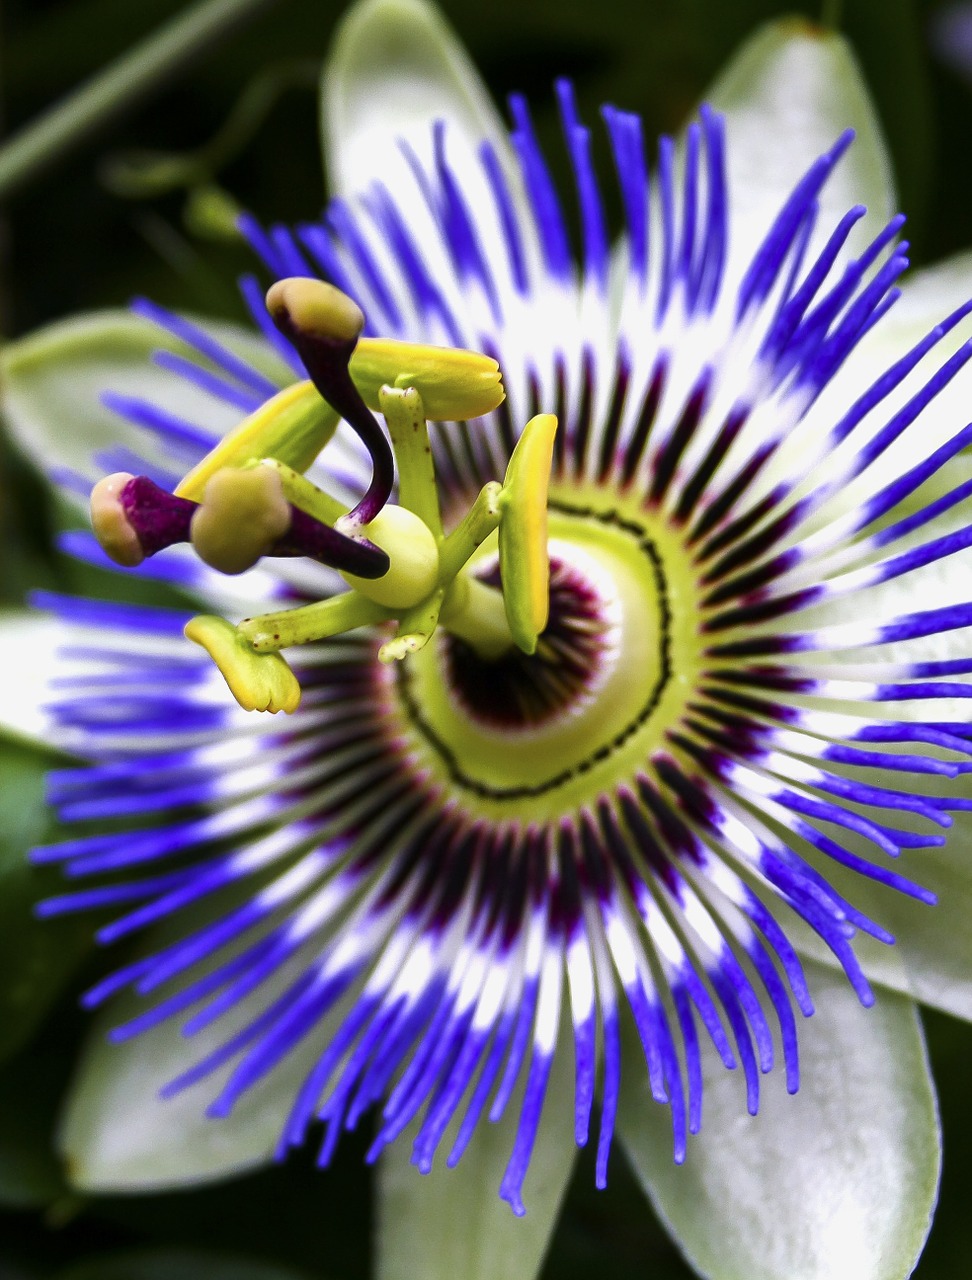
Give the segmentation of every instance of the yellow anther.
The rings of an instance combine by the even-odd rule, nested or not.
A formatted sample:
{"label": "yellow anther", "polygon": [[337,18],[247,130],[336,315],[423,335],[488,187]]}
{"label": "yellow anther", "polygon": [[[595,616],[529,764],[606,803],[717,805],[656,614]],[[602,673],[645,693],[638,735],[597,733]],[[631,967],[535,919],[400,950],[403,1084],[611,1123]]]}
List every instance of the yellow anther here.
{"label": "yellow anther", "polygon": [[547,545],[547,499],[554,441],[558,422],[553,414],[539,414],[527,423],[510,459],[500,500],[502,514],[499,529],[499,552],[503,594],[507,617],[514,640],[525,653],[535,653],[538,637],[547,625],[549,606],[549,559]]}
{"label": "yellow anther", "polygon": [[219,471],[228,467],[241,468],[267,457],[274,457],[302,474],[310,466],[334,434],[339,419],[337,414],[321,397],[311,382],[304,381],[286,388],[268,401],[229,432],[184,478],[175,491],[177,496],[201,502],[208,481]]}
{"label": "yellow anther", "polygon": [[389,609],[409,609],[425,599],[437,587],[439,568],[438,546],[430,530],[417,516],[401,507],[388,503],[375,519],[360,530],[361,534],[389,553],[391,564],[389,571],[381,578],[366,580],[350,574],[341,575],[358,593]]}
{"label": "yellow anther", "polygon": [[226,620],[211,615],[192,618],[183,630],[186,637],[206,650],[220,671],[237,702],[246,710],[293,713],[299,705],[301,697],[300,685],[284,659],[276,652],[256,653],[246,638]]}
{"label": "yellow anther", "polygon": [[364,314],[353,300],[334,286],[312,278],[294,277],[277,281],[269,290],[266,296],[267,310],[276,322],[285,317],[298,330],[306,335],[341,343],[354,342],[362,331],[365,321]]}
{"label": "yellow anther", "polygon": [[263,466],[250,469],[223,468],[206,483],[202,504],[193,515],[190,528],[192,544],[200,558],[207,564],[225,574],[239,574],[253,566],[291,526],[291,514],[280,476],[275,470]]}
{"label": "yellow anther", "polygon": [[426,418],[431,421],[463,420],[484,415],[497,408],[506,399],[498,364],[494,359],[474,351],[406,343],[389,339],[361,338],[350,360],[350,373],[366,404],[375,412],[381,408],[379,393],[382,387],[415,388],[420,394]]}

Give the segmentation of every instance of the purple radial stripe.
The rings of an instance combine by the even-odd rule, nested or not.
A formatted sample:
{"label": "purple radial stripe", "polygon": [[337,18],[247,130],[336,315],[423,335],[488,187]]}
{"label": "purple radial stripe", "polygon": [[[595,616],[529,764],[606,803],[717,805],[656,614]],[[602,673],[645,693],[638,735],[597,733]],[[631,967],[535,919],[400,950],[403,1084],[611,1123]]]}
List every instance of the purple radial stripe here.
{"label": "purple radial stripe", "polygon": [[187,876],[191,878],[192,871],[185,871],[159,876],[133,883],[109,886],[48,898],[35,904],[34,913],[41,920],[75,912],[100,909],[117,903],[134,901],[168,890],[177,885],[186,887]]}
{"label": "purple radial stripe", "polygon": [[[933,502],[901,520],[874,533],[869,540],[873,548],[883,547],[917,530],[972,497],[972,479],[956,487]],[[963,440],[963,447],[967,447],[964,438],[968,436],[968,441],[972,443],[972,425],[959,435]],[[956,447],[955,454],[960,451]]]}
{"label": "purple radial stripe", "polygon": [[274,349],[276,353],[301,380],[305,377],[304,367],[292,344],[278,331],[271,318],[265,304],[265,291],[255,276],[247,274],[238,277],[238,285],[241,295],[251,317],[263,337]]}
{"label": "purple radial stripe", "polygon": [[712,110],[706,103],[699,109],[706,151],[707,201],[706,223],[698,270],[696,293],[699,306],[708,312],[712,311],[721,293],[728,237],[727,187],[725,160],[725,131],[723,118]]}
{"label": "purple radial stripe", "polygon": [[[917,418],[927,406],[954,378],[972,357],[972,338],[942,364],[939,368],[891,419],[888,423],[861,447],[851,465],[847,467],[841,480],[831,482],[831,487],[836,484],[845,485],[848,480],[860,474],[888,448]],[[835,441],[842,438],[841,431],[843,423],[839,423],[833,433]]]}
{"label": "purple radial stripe", "polygon": [[[169,1100],[210,1076],[259,1039],[273,1025],[278,1013],[278,1006],[274,1003],[186,1071],[166,1083],[159,1092],[161,1100]],[[298,980],[298,986],[302,989],[308,987],[313,979],[313,974],[307,973]],[[222,1113],[215,1110],[215,1103],[206,1109],[206,1115],[211,1118],[222,1117]]]}
{"label": "purple radial stripe", "polygon": [[364,202],[366,209],[379,232],[386,240],[397,261],[416,308],[422,318],[428,321],[434,318],[440,321],[451,345],[462,348],[465,344],[456,317],[440,289],[407,225],[388,190],[378,182],[372,188]]}
{"label": "purple radial stripe", "polygon": [[616,1010],[612,1007],[603,1011],[602,1023],[603,1029],[603,1077],[601,1103],[601,1115],[596,1157],[595,1185],[600,1191],[607,1187],[607,1170],[617,1113],[620,1089],[621,1070],[620,1055],[620,1040]]}
{"label": "purple radial stripe", "polygon": [[104,407],[158,436],[170,447],[175,446],[181,455],[198,460],[216,444],[216,435],[195,424],[182,419],[149,402],[137,397],[106,391],[101,394],[100,400]]}
{"label": "purple radial stripe", "polygon": [[764,338],[756,360],[764,360],[774,365],[785,354],[803,322],[808,308],[817,295],[853,228],[866,212],[866,206],[858,205],[851,209],[839,222],[803,280],[793,293],[787,292],[785,299]]}
{"label": "purple radial stripe", "polygon": [[724,977],[720,969],[716,967],[708,970],[708,976],[725,1011],[736,1043],[739,1061],[742,1067],[746,1084],[747,1108],[750,1115],[757,1115],[759,1103],[759,1081],[757,1064],[748,1025],[732,983]]}
{"label": "purple radial stripe", "polygon": [[167,637],[181,637],[186,623],[191,617],[190,612],[155,606],[124,604],[112,601],[100,601],[83,597],[72,597],[45,590],[36,590],[29,595],[28,603],[40,610],[53,613],[67,623],[98,628],[104,633],[115,630]]}
{"label": "purple radial stripe", "polygon": [[255,254],[259,257],[274,280],[284,278],[288,275],[285,265],[281,260],[276,246],[257,219],[251,214],[244,212],[237,218],[237,228]]}
{"label": "purple radial stripe", "polygon": [[915,681],[907,683],[892,683],[874,686],[872,699],[877,702],[920,700],[940,698],[958,699],[972,697],[972,684],[952,681],[924,682]]}
{"label": "purple radial stripe", "polygon": [[489,305],[494,323],[498,326],[502,324],[502,313],[495,281],[487,258],[483,250],[478,230],[461,187],[447,160],[445,149],[446,122],[438,119],[433,125],[433,147],[435,168],[441,195],[436,201],[433,194],[432,210],[438,219],[460,281],[475,279],[481,284]]}
{"label": "purple radial stripe", "polygon": [[683,159],[681,220],[681,237],[676,252],[676,273],[683,285],[687,312],[692,315],[696,305],[694,260],[696,255],[696,242],[698,209],[699,159],[701,130],[698,122],[690,122],[685,133]]}
{"label": "purple radial stripe", "polygon": [[[906,264],[901,245],[897,246],[891,258],[861,292],[855,301],[850,303],[867,272],[904,224],[904,218],[900,216],[891,221],[871,243],[862,255],[847,265],[840,279],[801,321],[777,359],[777,384],[785,374],[795,368],[805,377],[815,362],[851,333],[856,333],[864,319],[878,304],[897,273],[892,264]],[[842,318],[837,318],[846,305],[847,310]]]}
{"label": "purple radial stripe", "polygon": [[954,311],[879,377],[874,382],[863,395],[859,397],[831,431],[831,436],[834,446],[845,439],[873,409],[901,384],[908,375],[930,351],[966,317],[972,312],[972,299]]}
{"label": "purple radial stripe", "polygon": [[[805,261],[810,242],[817,228],[820,213],[819,202],[814,201],[808,209],[805,216],[799,224],[793,245],[788,255],[788,263],[783,283],[778,289],[778,298],[773,319],[776,319],[796,289],[805,265]],[[771,382],[774,389],[779,385],[780,380],[778,377]],[[795,343],[793,355],[800,349]]]}
{"label": "purple radial stripe", "polygon": [[97,936],[100,943],[108,944],[128,935],[230,884],[250,872],[233,854],[211,860],[208,864],[198,864],[189,870],[161,878],[161,882],[150,880],[136,882],[131,887],[137,890],[148,884],[152,893],[165,889],[153,901],[99,929]]}
{"label": "purple radial stripe", "polygon": [[527,1212],[522,1199],[522,1189],[536,1137],[547,1089],[553,1056],[535,1048],[531,1058],[526,1087],[513,1149],[500,1186],[500,1197],[509,1203],[515,1215],[521,1218]]}
{"label": "purple radial stripe", "polygon": [[325,224],[321,235],[309,234],[305,243],[317,257],[322,267],[329,273],[334,267],[338,268],[343,279],[344,271],[333,244],[333,237],[337,237],[386,321],[396,333],[404,328],[404,321],[392,287],[371,249],[352,208],[346,201],[338,198],[331,201],[326,209]]}
{"label": "purple radial stripe", "polygon": [[804,364],[802,375],[816,393],[830,381],[854,347],[874,323],[900,295],[893,286],[909,265],[909,260],[899,247],[895,254],[877,273],[874,278],[862,291],[832,332],[819,345],[815,345]]}
{"label": "purple radial stripe", "polygon": [[464,1116],[446,1162],[450,1169],[458,1164],[479,1124],[482,1114],[511,1042],[518,1019],[512,1008],[508,1008],[496,1023],[491,1044],[484,1065],[475,1085]]}
{"label": "purple radial stripe", "polygon": [[435,1004],[431,1008],[431,1019],[426,1015],[407,1067],[389,1096],[382,1110],[385,1122],[377,1138],[382,1146],[400,1134],[427,1100],[443,1067],[452,1063],[471,1020],[473,1010],[469,1008],[463,1016],[456,1017],[457,991],[448,989],[444,975],[433,987]]}
{"label": "purple radial stripe", "polygon": [[606,294],[610,261],[610,249],[599,187],[591,159],[591,133],[580,121],[573,87],[570,81],[560,78],[555,84],[563,131],[571,163],[581,218],[585,277],[595,280],[602,295]]}
{"label": "purple radial stripe", "polygon": [[932,774],[947,777],[957,777],[962,771],[964,766],[929,757],[865,751],[836,744],[822,747],[818,753],[820,759],[840,763],[856,765],[869,768],[879,768],[903,772]]}
{"label": "purple radial stripe", "polygon": [[524,297],[529,291],[529,282],[521,230],[514,202],[510,192],[507,176],[491,142],[487,140],[481,143],[478,152],[480,163],[490,189],[503,236],[511,278],[517,293]]}
{"label": "purple radial stripe", "polygon": [[176,375],[206,393],[248,414],[261,406],[266,401],[266,395],[257,394],[239,386],[227,378],[221,377],[181,355],[163,350],[158,350],[152,356],[153,363],[162,370]]}
{"label": "purple radial stripe", "polygon": [[811,1016],[814,1010],[800,959],[785,932],[772,914],[752,890],[747,890],[745,910],[749,918],[764,936],[781,963],[794,999],[805,1017]]}
{"label": "purple radial stripe", "polygon": [[493,1027],[479,1028],[474,1023],[470,1027],[450,1070],[443,1080],[415,1141],[413,1160],[422,1172],[430,1172],[435,1153],[455,1112],[477,1073]]}
{"label": "purple radial stripe", "polygon": [[897,857],[900,851],[899,846],[886,829],[869,820],[842,808],[786,788],[773,792],[771,798],[791,811],[844,827],[870,840],[890,856]]}
{"label": "purple radial stripe", "polygon": [[[352,1130],[364,1113],[378,1098],[410,1051],[416,1053],[416,1041],[428,1027],[430,1018],[441,1005],[445,981],[441,976],[430,982],[414,1001],[405,995],[387,996],[384,1005],[377,1010],[370,1023],[363,1031],[333,1091],[317,1114],[320,1119],[334,1121],[336,1126]],[[387,1106],[382,1110],[393,1125],[397,1119],[397,1110],[390,1112]],[[386,1126],[382,1126],[379,1142],[384,1147]],[[419,1093],[419,1106],[427,1095]]]}
{"label": "purple radial stripe", "polygon": [[607,105],[600,110],[609,135],[613,161],[623,206],[630,269],[639,282],[642,294],[647,284],[649,257],[649,184],[641,120],[639,116],[622,111],[613,106]]}
{"label": "purple radial stripe", "polygon": [[[602,800],[597,807],[600,827],[606,841],[611,861],[620,873],[632,898],[645,918],[644,898],[646,886],[629,853],[627,840],[622,834],[616,817],[607,802]],[[621,798],[629,828],[634,836],[638,847],[678,903],[682,900],[682,879],[671,864],[671,860],[664,857],[647,824],[628,793],[622,793]],[[735,1060],[714,1004],[706,988],[686,957],[677,979],[692,998],[723,1062],[728,1069],[735,1067]],[[583,843],[588,865],[596,858],[596,838],[586,822],[582,827]],[[602,889],[601,898],[609,897],[609,890]]]}
{"label": "purple radial stripe", "polygon": [[777,1015],[781,1035],[787,1091],[792,1095],[798,1091],[800,1082],[799,1057],[796,1024],[789,995],[765,949],[755,934],[745,949],[765,988]]}
{"label": "purple radial stripe", "polygon": [[876,882],[886,884],[904,894],[928,905],[934,905],[938,899],[935,893],[889,869],[873,863],[851,852],[810,825],[797,820],[793,826],[794,831],[831,859]]}
{"label": "purple radial stripe", "polygon": [[328,1084],[334,1071],[352,1047],[361,1031],[367,1024],[380,1004],[381,994],[370,993],[366,988],[358,997],[328,1042],[326,1048],[304,1080],[281,1134],[276,1151],[276,1159],[283,1159],[289,1146],[299,1145],[305,1140],[307,1128],[318,1110],[321,1095]]}
{"label": "purple radial stripe", "polygon": [[[574,1038],[575,1066],[575,1141],[579,1147],[587,1144],[594,1091],[596,1058],[596,1020],[593,964],[581,901],[578,871],[582,856],[576,827],[571,823],[563,823],[560,829],[557,847],[560,888],[559,897],[565,932],[565,949]],[[579,965],[590,984],[589,992],[585,990],[577,971]]]}
{"label": "purple radial stripe", "polygon": [[671,137],[663,136],[659,139],[657,170],[655,182],[660,216],[658,295],[655,318],[656,327],[660,326],[667,312],[670,303],[675,274],[675,249],[676,229],[674,161],[675,145]]}
{"label": "purple radial stripe", "polygon": [[688,1133],[696,1134],[701,1130],[703,1085],[700,1045],[690,1000],[684,988],[675,983],[671,991],[681,1035],[686,1071],[688,1118]]}
{"label": "purple radial stripe", "polygon": [[[143,579],[165,582],[187,589],[199,588],[209,578],[209,571],[196,562],[189,559],[150,560],[137,567],[139,574]],[[109,571],[126,573],[126,569],[118,565],[104,551],[91,532],[73,530],[58,535],[55,541],[59,550],[77,560]],[[106,687],[117,687],[121,680],[116,676],[105,678],[103,682]],[[94,688],[94,677],[86,684]],[[157,672],[151,679],[157,680]]]}
{"label": "purple radial stripe", "polygon": [[[125,1023],[114,1026],[110,1031],[108,1038],[111,1043],[122,1043],[175,1016],[216,991],[250,963],[254,957],[259,955],[265,943],[259,943],[236,958],[222,965],[214,971],[203,975],[151,1007],[143,1013]],[[183,1026],[183,1034],[187,1036],[193,1035],[192,1018]]]}
{"label": "purple radial stripe", "polygon": [[350,980],[348,974],[326,979],[319,971],[312,970],[302,976],[275,1002],[273,1019],[268,1021],[266,1032],[236,1067],[220,1094],[207,1110],[207,1114],[215,1118],[228,1116],[238,1099],[262,1079],[310,1033],[347,987]]}
{"label": "purple radial stripe", "polygon": [[646,992],[642,975],[637,972],[629,983],[625,983],[624,989],[641,1043],[647,1069],[652,1096],[658,1103],[666,1103],[671,1100],[666,1086],[661,1044],[662,1035],[660,1005],[656,1005]]}
{"label": "purple radial stripe", "polygon": [[791,193],[757,251],[740,284],[736,310],[737,322],[741,320],[753,305],[757,305],[765,299],[777,278],[783,262],[795,239],[800,225],[832,171],[854,137],[854,130],[847,130],[829,151],[815,161]]}
{"label": "purple radial stripe", "polygon": [[548,272],[553,279],[565,284],[570,283],[573,276],[573,263],[569,239],[556,190],[537,140],[526,100],[521,94],[510,95],[509,105],[515,126],[511,139],[519,161],[523,181],[530,204]]}
{"label": "purple radial stripe", "polygon": [[196,324],[140,296],[132,301],[131,308],[134,313],[153,322],[193,348],[219,368],[263,399],[275,395],[278,390],[278,386],[246,361],[235,354],[224,344]]}
{"label": "purple radial stripe", "polygon": [[688,1117],[685,1094],[679,1061],[664,1008],[660,1006],[658,1015],[660,1046],[666,1091],[670,1099],[670,1110],[673,1135],[673,1160],[676,1165],[683,1164],[686,1156],[688,1123]]}
{"label": "purple radial stripe", "polygon": [[277,250],[279,259],[285,270],[286,275],[307,278],[315,278],[316,274],[301,251],[294,236],[287,226],[276,224],[269,230],[270,237]]}
{"label": "purple radial stripe", "polygon": [[524,977],[516,1020],[503,1073],[488,1113],[490,1122],[496,1123],[500,1120],[515,1088],[529,1043],[538,1000],[539,980],[534,974]]}

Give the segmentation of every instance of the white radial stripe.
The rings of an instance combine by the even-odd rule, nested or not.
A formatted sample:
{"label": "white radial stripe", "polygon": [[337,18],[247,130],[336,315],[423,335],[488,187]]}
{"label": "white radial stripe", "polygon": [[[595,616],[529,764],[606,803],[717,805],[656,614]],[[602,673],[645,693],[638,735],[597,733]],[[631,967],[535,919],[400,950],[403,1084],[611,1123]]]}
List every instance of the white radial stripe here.
{"label": "white radial stripe", "polygon": [[513,956],[505,959],[494,956],[486,971],[485,979],[474,1014],[472,1024],[473,1032],[482,1033],[493,1027],[500,1015],[508,990],[512,1001],[515,997],[510,989],[515,968]]}
{"label": "white radial stripe", "polygon": [[585,929],[582,924],[578,929],[578,935],[568,946],[566,959],[572,1017],[575,1023],[583,1022],[592,1014],[594,1007],[594,976],[591,961],[590,948]]}
{"label": "white radial stripe", "polygon": [[616,901],[605,909],[605,936],[615,968],[622,984],[626,989],[632,986],[636,980],[638,969],[637,959],[633,937],[633,932],[624,916],[621,904]]}
{"label": "white radial stripe", "polygon": [[561,946],[549,942],[544,951],[534,1029],[534,1043],[536,1050],[545,1055],[552,1055],[557,1044],[563,983],[563,955]]}

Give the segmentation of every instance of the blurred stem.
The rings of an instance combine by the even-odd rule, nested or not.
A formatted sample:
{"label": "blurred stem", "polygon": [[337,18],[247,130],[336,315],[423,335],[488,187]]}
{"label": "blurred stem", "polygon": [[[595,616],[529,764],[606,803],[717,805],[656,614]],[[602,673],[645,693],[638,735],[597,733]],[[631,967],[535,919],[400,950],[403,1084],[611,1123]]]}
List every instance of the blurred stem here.
{"label": "blurred stem", "polygon": [[823,0],[821,16],[821,23],[825,28],[836,31],[840,29],[843,12],[843,0]]}
{"label": "blurred stem", "polygon": [[13,139],[0,149],[0,199],[7,197],[89,134],[160,87],[169,78],[183,70],[190,61],[276,0],[203,0],[162,26],[20,131]]}

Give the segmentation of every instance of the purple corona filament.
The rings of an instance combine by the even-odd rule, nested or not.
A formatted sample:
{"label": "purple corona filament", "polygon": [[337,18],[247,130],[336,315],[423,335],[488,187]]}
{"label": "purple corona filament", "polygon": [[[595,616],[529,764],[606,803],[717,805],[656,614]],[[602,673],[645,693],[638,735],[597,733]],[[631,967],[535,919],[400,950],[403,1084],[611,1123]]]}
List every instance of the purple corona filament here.
{"label": "purple corona filament", "polygon": [[[429,645],[443,697],[470,735],[541,743],[517,777],[496,754],[479,773],[405,664],[381,666],[376,635],[364,628],[291,655],[304,699],[285,727],[245,717],[214,679],[206,657],[174,647],[187,618],[175,611],[49,596],[37,601],[73,629],[50,701],[60,743],[88,763],[50,774],[50,795],[64,822],[110,820],[110,827],[35,851],[36,860],[61,864],[70,888],[41,912],[112,909],[98,936],[106,944],[192,908],[194,921],[153,954],[131,961],[88,993],[93,1007],[126,987],[151,1000],[118,1040],[175,1017],[191,1036],[235,1013],[236,1026],[165,1088],[168,1096],[224,1070],[209,1113],[221,1117],[281,1063],[299,1056],[304,1076],[278,1144],[281,1157],[323,1120],[322,1164],[332,1159],[340,1134],[374,1116],[372,1159],[415,1122],[414,1164],[457,1163],[481,1124],[508,1121],[510,1160],[498,1191],[518,1213],[543,1107],[568,1107],[578,1143],[596,1141],[596,1183],[605,1185],[623,1070],[636,1070],[647,1102],[669,1106],[676,1160],[704,1122],[703,1039],[739,1078],[739,1106],[758,1111],[761,1074],[778,1066],[791,1093],[800,1086],[798,1020],[814,1010],[787,921],[795,915],[831,953],[863,1005],[874,1000],[854,947],[860,933],[890,945],[892,936],[855,903],[854,884],[875,883],[929,905],[935,897],[910,876],[923,850],[946,842],[952,813],[968,807],[952,785],[972,768],[972,655],[920,648],[972,626],[972,602],[903,589],[972,545],[958,512],[972,482],[950,483],[947,467],[969,443],[972,427],[920,417],[972,358],[972,340],[941,358],[941,343],[972,311],[966,303],[889,367],[843,383],[861,341],[893,305],[906,260],[897,218],[865,240],[861,207],[822,227],[820,193],[852,141],[847,133],[810,166],[744,262],[733,238],[723,119],[704,108],[681,153],[665,139],[651,173],[639,119],[609,106],[603,113],[626,235],[612,252],[591,141],[568,84],[556,87],[577,218],[566,212],[522,98],[513,99],[510,147],[484,142],[458,166],[448,126],[433,128],[428,166],[407,146],[400,184],[332,203],[320,225],[266,230],[248,216],[240,226],[272,279],[320,272],[355,300],[379,334],[488,352],[499,360],[508,399],[492,416],[431,429],[443,510],[452,513],[505,469],[521,426],[538,411],[560,418],[550,506],[562,529],[586,521],[625,545],[653,613],[624,654],[631,683],[654,663],[655,685],[627,720],[562,757],[541,747],[563,717],[595,707],[616,649],[603,585],[559,535],[551,570],[550,621],[534,656],[511,652],[489,663],[454,635]],[[366,495],[351,514],[365,523],[387,502],[393,481],[389,444],[347,376],[348,348],[269,323],[255,279],[240,282],[262,336],[344,416],[365,446],[320,479]],[[208,333],[147,303],[138,305],[191,351],[163,366],[234,414],[278,389]],[[142,475],[182,474],[217,443],[217,428],[117,394],[109,401],[143,444]],[[186,538],[192,506],[136,480],[127,508],[147,550]],[[334,589],[322,568],[266,561],[256,573],[268,608],[320,599]],[[283,553],[347,566],[306,520],[297,511]],[[558,1054],[574,1062],[573,1097],[554,1096]],[[633,1019],[640,1063],[620,1047],[624,1005]],[[628,274],[607,296],[616,261]],[[690,678],[683,647],[699,644]],[[671,591],[673,547],[683,579]]]}

